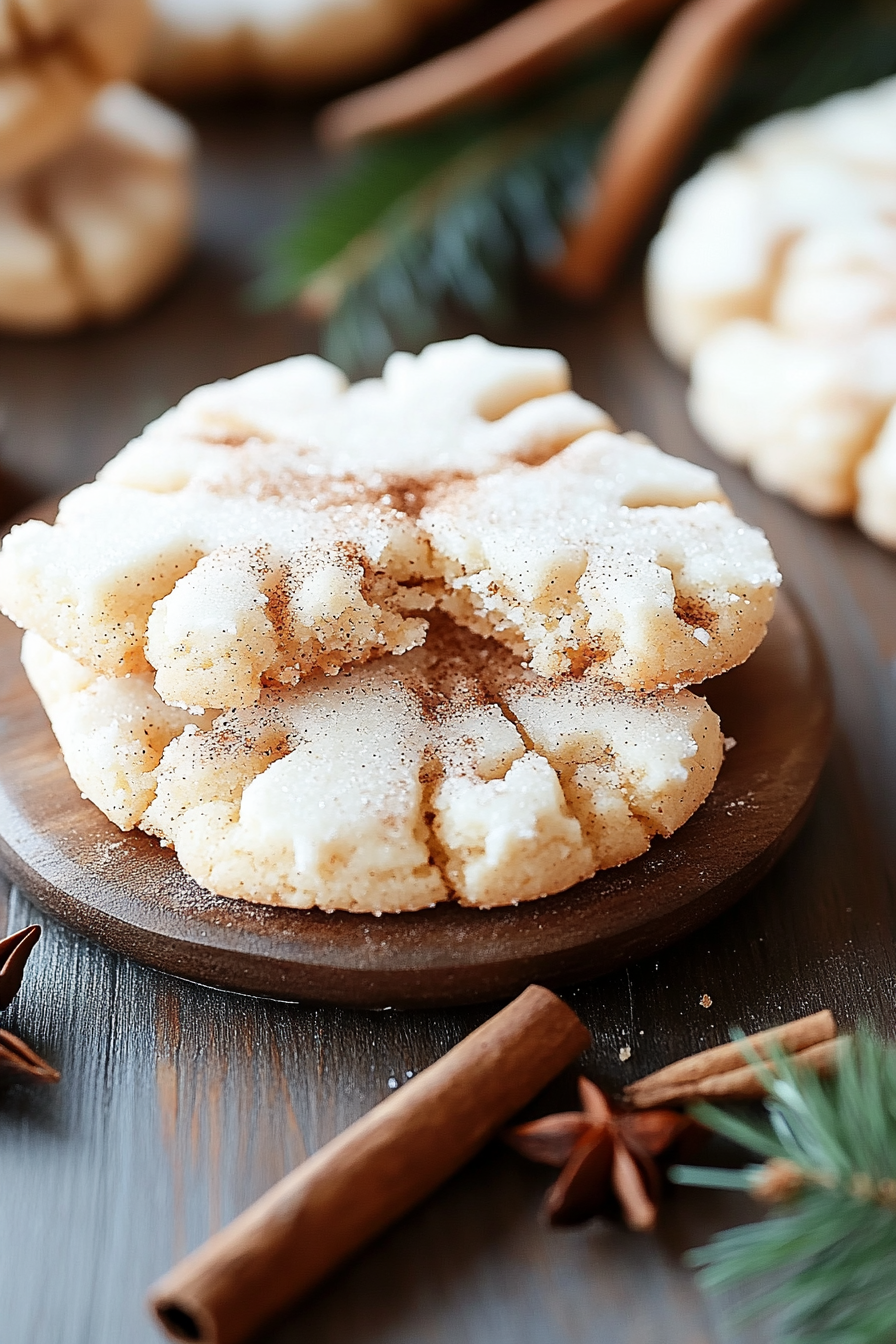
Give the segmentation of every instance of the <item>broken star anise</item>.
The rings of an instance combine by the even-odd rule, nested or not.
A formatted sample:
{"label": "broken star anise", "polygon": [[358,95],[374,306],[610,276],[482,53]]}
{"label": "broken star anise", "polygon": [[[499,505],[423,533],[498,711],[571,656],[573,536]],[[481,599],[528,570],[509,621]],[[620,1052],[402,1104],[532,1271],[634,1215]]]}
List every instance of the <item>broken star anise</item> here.
{"label": "broken star anise", "polygon": [[[41,936],[41,928],[32,924],[0,941],[0,1010],[8,1007],[21,985],[25,964],[33,948]],[[44,1082],[57,1082],[60,1074],[43,1060],[20,1039],[4,1029],[0,1029],[0,1074]]]}
{"label": "broken star anise", "polygon": [[614,1110],[601,1090],[587,1078],[579,1077],[578,1086],[583,1111],[559,1113],[513,1128],[504,1134],[505,1141],[524,1157],[564,1169],[545,1197],[545,1211],[552,1226],[580,1224],[618,1202],[625,1224],[633,1230],[646,1231],[655,1226],[662,1179],[655,1158],[688,1133],[702,1128],[695,1121],[675,1111],[659,1109],[628,1113]]}

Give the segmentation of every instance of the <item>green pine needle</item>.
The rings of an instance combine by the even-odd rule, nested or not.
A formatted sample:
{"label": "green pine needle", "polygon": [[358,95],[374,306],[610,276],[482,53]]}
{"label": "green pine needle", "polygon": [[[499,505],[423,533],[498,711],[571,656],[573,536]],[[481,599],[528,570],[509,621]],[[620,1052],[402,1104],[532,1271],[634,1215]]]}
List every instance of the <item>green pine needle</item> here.
{"label": "green pine needle", "polygon": [[[650,36],[609,46],[523,97],[477,114],[451,118],[417,133],[386,136],[355,151],[330,182],[309,201],[303,215],[270,244],[267,267],[254,288],[255,299],[267,305],[302,297],[305,307],[324,317],[322,352],[352,373],[376,371],[395,346],[416,348],[438,335],[447,312],[460,309],[478,322],[509,317],[518,276],[525,265],[542,266],[560,253],[563,226],[583,201],[600,141],[650,47]],[[744,64],[693,154],[689,170],[745,127],[777,112],[807,105],[845,89],[864,85],[896,71],[896,5],[893,0],[806,0],[762,42]]]}
{"label": "green pine needle", "polygon": [[417,348],[437,334],[444,312],[452,305],[487,320],[509,316],[514,282],[523,263],[544,264],[559,254],[562,244],[561,225],[580,203],[599,141],[649,47],[647,40],[615,44],[527,97],[473,116],[458,117],[416,134],[390,136],[357,150],[331,183],[310,202],[302,218],[272,242],[267,269],[254,289],[261,302],[283,302],[301,293],[309,306],[330,311],[322,342],[324,354],[353,372],[376,369],[397,344]]}
{"label": "green pine needle", "polygon": [[[776,1214],[763,1221],[724,1232],[690,1256],[703,1287],[713,1293],[747,1285],[746,1304],[735,1314],[738,1321],[761,1315],[775,1319],[780,1344],[891,1344],[896,1337],[896,1048],[863,1029],[842,1053],[836,1077],[828,1082],[776,1055],[778,1073],[766,1102],[769,1123],[763,1125],[702,1104],[692,1114],[715,1131],[768,1158],[785,1159],[805,1175],[802,1190]],[[741,1172],[673,1167],[669,1176],[680,1184],[752,1189],[763,1169],[752,1166]]]}
{"label": "green pine needle", "polygon": [[[515,136],[517,153],[507,150],[508,133],[482,140],[427,182],[427,190],[399,203],[381,225],[377,238],[356,239],[361,246],[342,256],[349,266],[344,285],[335,269],[317,277],[317,284],[333,283],[339,302],[324,332],[323,354],[344,367],[376,369],[395,346],[418,348],[437,335],[444,310],[453,305],[483,320],[499,321],[511,315],[510,294],[522,261],[543,265],[559,255],[562,245],[561,223],[578,201],[603,126],[574,124],[541,141]],[[358,260],[360,268],[352,274],[352,262]]]}
{"label": "green pine needle", "polygon": [[426,134],[389,138],[356,153],[331,182],[324,186],[310,204],[299,226],[292,226],[270,246],[270,265],[256,288],[259,299],[279,302],[293,296],[311,276],[335,259],[352,241],[374,227],[396,202],[415,190],[418,185],[476,136],[474,127],[454,126]]}

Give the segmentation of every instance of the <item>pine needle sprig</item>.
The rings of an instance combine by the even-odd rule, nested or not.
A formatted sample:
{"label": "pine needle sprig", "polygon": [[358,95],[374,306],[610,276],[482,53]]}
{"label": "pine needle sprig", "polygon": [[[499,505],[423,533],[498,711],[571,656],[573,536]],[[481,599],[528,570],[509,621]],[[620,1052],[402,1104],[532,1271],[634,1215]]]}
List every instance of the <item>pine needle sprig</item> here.
{"label": "pine needle sprig", "polygon": [[[562,223],[578,202],[602,127],[574,124],[541,141],[518,142],[518,152],[503,155],[504,145],[483,144],[452,166],[451,181],[431,181],[429,192],[410,202],[402,202],[382,229],[382,253],[372,268],[363,267],[343,285],[322,338],[322,353],[344,367],[374,371],[397,346],[416,348],[437,336],[445,309],[453,305],[485,321],[505,321],[512,313],[510,294],[522,262],[543,266],[558,255],[563,244]],[[335,278],[332,270],[311,282],[310,300]]]}
{"label": "pine needle sprig", "polygon": [[528,95],[477,114],[455,117],[422,131],[388,136],[357,149],[333,181],[310,202],[302,218],[274,239],[268,251],[268,265],[253,293],[263,303],[283,302],[300,294],[303,309],[325,320],[322,353],[353,372],[374,371],[397,344],[416,349],[437,334],[445,309],[453,305],[487,321],[509,316],[514,282],[524,262],[541,267],[556,258],[563,245],[562,224],[579,205],[599,142],[650,45],[645,41],[618,42]]}
{"label": "pine needle sprig", "polygon": [[[391,134],[358,148],[268,248],[265,270],[254,288],[254,300],[267,306],[299,299],[303,309],[323,322],[321,352],[351,373],[376,372],[394,347],[416,349],[439,334],[446,312],[457,308],[480,321],[510,317],[519,274],[527,265],[537,270],[555,260],[563,245],[563,226],[575,215],[592,184],[593,167],[602,138],[650,49],[653,34],[612,43],[522,96],[474,114],[455,116],[418,131]],[[688,169],[758,120],[876,80],[896,71],[896,6],[889,0],[804,0],[748,57],[693,153]]]}
{"label": "pine needle sprig", "polygon": [[768,1219],[724,1232],[690,1256],[703,1287],[713,1294],[745,1285],[746,1302],[734,1315],[737,1322],[758,1316],[774,1318],[781,1344],[892,1344],[896,1333],[896,1047],[862,1029],[844,1049],[835,1078],[827,1081],[792,1065],[784,1055],[773,1055],[776,1077],[760,1062],[769,1092],[765,1125],[703,1104],[693,1109],[693,1116],[713,1130],[766,1158],[766,1162],[739,1171],[678,1167],[669,1172],[676,1183],[747,1191],[781,1208]]}

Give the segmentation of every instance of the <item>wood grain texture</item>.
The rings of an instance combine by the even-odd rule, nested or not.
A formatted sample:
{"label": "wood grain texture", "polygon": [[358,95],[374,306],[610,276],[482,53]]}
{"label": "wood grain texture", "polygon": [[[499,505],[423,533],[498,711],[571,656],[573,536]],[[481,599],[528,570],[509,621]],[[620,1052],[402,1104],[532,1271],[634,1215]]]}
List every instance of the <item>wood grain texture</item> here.
{"label": "wood grain texture", "polygon": [[136,830],[123,834],[80,794],[68,773],[49,725],[19,662],[20,631],[0,617],[0,866],[25,887],[43,910],[104,945],[148,965],[212,985],[282,998],[370,1008],[440,1006],[508,998],[535,981],[560,987],[602,973],[669,945],[727,908],[754,885],[791,843],[807,815],[830,742],[830,695],[826,669],[814,635],[783,592],[767,638],[749,662],[703,687],[736,746],[728,753],[715,788],[700,810],[671,839],[656,839],[646,855],[546,899],[488,911],[448,904],[414,913],[377,917],[260,905],[213,896],[185,875],[172,850]]}
{"label": "wood grain texture", "polygon": [[[294,1165],[483,1019],[486,1008],[372,1013],[284,1004],[209,990],[138,966],[39,916],[45,930],[22,990],[4,1021],[64,1073],[55,1090],[10,1089],[0,1099],[0,1338],[7,1344],[150,1344],[159,1337],[143,1310],[142,1294],[155,1277]],[[666,952],[566,993],[596,1039],[586,1065],[592,1076],[615,1086],[707,1045],[725,1041],[731,1022],[752,1031],[829,1005],[847,1028],[862,1015],[896,1029],[896,562],[848,525],[815,521],[757,490],[745,475],[715,459],[687,425],[681,378],[649,344],[634,284],[598,311],[577,315],[530,298],[526,325],[496,335],[559,347],[571,359],[577,390],[601,402],[626,427],[638,426],[673,452],[717,468],[742,515],[766,528],[788,580],[821,634],[833,678],[837,714],[834,747],[807,827],[778,865],[735,908]],[[550,1233],[535,1216],[551,1173],[493,1147],[258,1344],[720,1344],[722,1334],[678,1262],[679,1251],[751,1212],[746,1201],[709,1192],[675,1191],[655,1241],[599,1224]],[[203,113],[203,224],[199,258],[183,282],[139,320],[117,332],[46,343],[0,341],[0,403],[4,410],[4,462],[30,478],[34,496],[89,476],[147,417],[200,381],[313,346],[313,333],[288,314],[246,317],[237,304],[256,238],[317,173],[304,129],[288,110],[241,108]],[[0,930],[29,923],[33,909],[15,892]],[[766,1336],[741,1334],[737,1344],[769,1344]]]}

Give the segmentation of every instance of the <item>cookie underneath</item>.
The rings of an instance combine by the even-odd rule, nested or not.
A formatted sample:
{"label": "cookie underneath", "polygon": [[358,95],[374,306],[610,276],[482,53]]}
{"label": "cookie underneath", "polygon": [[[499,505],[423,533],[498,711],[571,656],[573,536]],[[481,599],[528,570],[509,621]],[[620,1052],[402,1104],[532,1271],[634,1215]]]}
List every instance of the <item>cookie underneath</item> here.
{"label": "cookie underneath", "polygon": [[414,910],[451,899],[486,908],[548,895],[645,852],[655,835],[669,835],[685,822],[710,792],[722,762],[720,722],[704,700],[686,691],[640,696],[606,688],[595,680],[542,679],[520,667],[506,650],[439,617],[424,647],[327,678],[314,676],[293,690],[266,690],[256,706],[194,721],[160,701],[147,677],[99,678],[31,634],[25,636],[25,667],[50,716],[69,769],[83,793],[123,829],[138,825],[174,847],[184,869],[201,885],[223,896],[272,904],[368,912]]}

